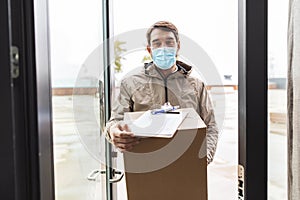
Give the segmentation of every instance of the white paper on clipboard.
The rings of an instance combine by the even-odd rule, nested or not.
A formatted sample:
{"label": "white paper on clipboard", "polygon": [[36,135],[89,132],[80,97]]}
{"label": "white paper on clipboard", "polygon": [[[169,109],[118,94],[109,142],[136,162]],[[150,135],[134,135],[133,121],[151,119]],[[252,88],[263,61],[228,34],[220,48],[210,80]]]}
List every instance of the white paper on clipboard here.
{"label": "white paper on clipboard", "polygon": [[148,110],[135,120],[130,122],[126,122],[128,125],[131,131],[135,136],[142,137],[153,137],[172,138],[175,133],[177,129],[184,119],[187,116],[188,112],[179,111],[179,114],[168,114],[164,113],[156,114],[152,115],[150,110]]}

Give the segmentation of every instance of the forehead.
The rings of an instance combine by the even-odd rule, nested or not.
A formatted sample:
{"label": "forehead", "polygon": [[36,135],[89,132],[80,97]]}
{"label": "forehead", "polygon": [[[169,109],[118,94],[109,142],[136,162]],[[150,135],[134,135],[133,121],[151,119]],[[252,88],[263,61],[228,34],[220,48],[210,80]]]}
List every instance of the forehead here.
{"label": "forehead", "polygon": [[172,39],[176,40],[176,38],[173,32],[169,31],[167,31],[156,28],[157,29],[154,29],[151,33],[150,38],[150,42],[154,41],[155,40],[163,40]]}

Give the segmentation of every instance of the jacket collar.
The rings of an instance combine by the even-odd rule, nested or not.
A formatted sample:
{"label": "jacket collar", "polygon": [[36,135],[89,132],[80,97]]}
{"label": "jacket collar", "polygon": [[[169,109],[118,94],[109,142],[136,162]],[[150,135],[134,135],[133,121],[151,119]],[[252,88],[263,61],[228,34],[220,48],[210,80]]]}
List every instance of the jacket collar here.
{"label": "jacket collar", "polygon": [[[189,76],[192,70],[192,66],[189,65],[181,61],[178,61],[177,59],[176,64],[178,68],[177,71],[178,72],[180,73],[175,73],[181,76],[183,75],[185,77]],[[153,61],[149,63],[144,63],[145,74],[151,76],[157,77],[161,77],[154,64]]]}

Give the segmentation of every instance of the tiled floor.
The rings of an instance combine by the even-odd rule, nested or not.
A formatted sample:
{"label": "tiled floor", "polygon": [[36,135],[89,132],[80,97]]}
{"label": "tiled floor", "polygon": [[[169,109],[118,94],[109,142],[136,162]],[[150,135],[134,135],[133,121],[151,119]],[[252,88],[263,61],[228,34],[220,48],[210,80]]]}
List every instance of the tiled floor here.
{"label": "tiled floor", "polygon": [[[98,114],[97,102],[97,98],[92,96],[80,96],[79,104],[73,105],[75,96],[53,96],[53,114],[55,165],[56,200],[96,200],[104,199],[105,192],[104,188],[105,180],[105,175],[98,176],[93,182],[86,179],[92,170],[100,168],[103,157],[102,151],[99,146],[103,148],[103,144],[96,142],[102,139],[98,135],[99,131],[96,126],[99,121],[97,118]],[[216,108],[224,107],[226,105],[225,109],[216,109],[216,115],[219,120],[224,117],[224,121],[220,127],[221,132],[217,150],[214,162],[208,166],[208,188],[209,200],[221,200],[219,199],[232,200],[237,199],[237,187],[238,139],[237,118],[238,114],[237,101],[237,91],[226,91],[225,96],[215,91],[212,92],[213,97]],[[286,134],[284,124],[270,124],[269,145],[269,200],[286,200]],[[269,112],[284,112],[283,108],[286,103],[283,98],[277,98],[285,94],[284,90],[272,90],[269,94]],[[117,198],[120,200],[126,199],[126,195],[122,194]],[[119,188],[124,194],[124,188],[120,187]],[[223,96],[226,100],[224,104]]]}

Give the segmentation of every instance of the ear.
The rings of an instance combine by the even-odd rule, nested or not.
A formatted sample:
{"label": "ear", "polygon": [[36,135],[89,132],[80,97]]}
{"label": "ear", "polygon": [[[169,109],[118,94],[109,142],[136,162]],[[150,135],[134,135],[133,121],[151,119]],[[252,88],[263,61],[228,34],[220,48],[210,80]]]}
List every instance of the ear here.
{"label": "ear", "polygon": [[151,47],[148,45],[147,46],[147,50],[150,55],[152,55]]}
{"label": "ear", "polygon": [[178,41],[177,47],[176,58],[178,55],[178,53],[180,49],[180,41]]}
{"label": "ear", "polygon": [[178,41],[177,47],[177,51],[179,51],[180,47],[180,41]]}

